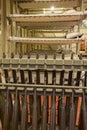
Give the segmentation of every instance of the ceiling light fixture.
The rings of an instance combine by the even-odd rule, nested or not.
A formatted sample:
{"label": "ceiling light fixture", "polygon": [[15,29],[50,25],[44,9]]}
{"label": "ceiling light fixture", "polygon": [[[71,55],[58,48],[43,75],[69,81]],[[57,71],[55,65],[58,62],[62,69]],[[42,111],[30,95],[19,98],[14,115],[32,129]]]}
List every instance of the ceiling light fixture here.
{"label": "ceiling light fixture", "polygon": [[54,13],[55,7],[53,6],[52,5],[50,9],[52,13]]}

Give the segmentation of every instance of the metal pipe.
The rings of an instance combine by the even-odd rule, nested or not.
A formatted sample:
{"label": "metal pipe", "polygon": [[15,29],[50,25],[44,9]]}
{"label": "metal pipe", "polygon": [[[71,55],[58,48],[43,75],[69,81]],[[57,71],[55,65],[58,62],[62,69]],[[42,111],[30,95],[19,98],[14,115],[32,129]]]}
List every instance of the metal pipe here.
{"label": "metal pipe", "polygon": [[21,88],[26,87],[27,89],[30,88],[44,88],[44,87],[48,89],[55,88],[56,89],[60,89],[58,90],[63,89],[72,89],[70,90],[74,89],[78,90],[81,89],[79,90],[83,89],[81,90],[85,89],[86,91],[87,87],[81,86],[82,87],[76,86],[68,86],[64,85],[66,86],[58,85],[45,85],[45,86],[41,84],[20,84],[16,83],[18,84],[10,83],[0,83],[0,86],[3,86],[2,87],[2,88],[0,87],[1,90],[2,89],[4,89],[4,87],[9,87],[7,88],[13,87],[11,88],[17,87]]}

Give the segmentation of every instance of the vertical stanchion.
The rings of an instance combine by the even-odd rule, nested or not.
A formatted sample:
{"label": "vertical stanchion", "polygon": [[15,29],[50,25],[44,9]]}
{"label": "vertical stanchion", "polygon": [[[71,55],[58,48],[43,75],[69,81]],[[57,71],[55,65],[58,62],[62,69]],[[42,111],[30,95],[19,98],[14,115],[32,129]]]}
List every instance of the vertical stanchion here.
{"label": "vertical stanchion", "polygon": [[7,92],[6,99],[7,97],[4,110],[4,116],[3,119],[4,117],[3,122],[3,130],[10,130],[10,125],[12,117],[12,107],[10,95],[8,88],[7,87]]}
{"label": "vertical stanchion", "polygon": [[[52,102],[51,112],[50,116],[51,114],[50,119],[50,130],[55,130],[56,126],[56,102],[55,89],[53,89]],[[54,71],[53,74],[53,83],[51,83],[55,85],[56,79],[55,75],[56,77],[56,75]]]}
{"label": "vertical stanchion", "polygon": [[33,107],[32,120],[32,130],[38,130],[38,126],[37,115],[37,95],[36,88],[34,88],[33,99],[34,97],[33,102]]}
{"label": "vertical stanchion", "polygon": [[15,83],[17,83],[17,79],[16,70],[12,69],[13,81]]}
{"label": "vertical stanchion", "polygon": [[63,89],[61,102],[60,111],[60,130],[62,130],[66,129],[66,122],[65,109],[64,96],[64,91]]}
{"label": "vertical stanchion", "polygon": [[[66,96],[66,102],[65,106],[66,116],[66,126],[68,129],[69,123],[69,114],[70,102],[70,97]],[[64,96],[64,98],[65,98],[65,97]]]}
{"label": "vertical stanchion", "polygon": [[69,130],[75,130],[75,112],[74,99],[74,93],[72,89],[72,91],[71,103],[70,110],[69,123]]}
{"label": "vertical stanchion", "polygon": [[[87,130],[87,110],[86,105],[85,94],[85,90],[83,90],[82,97],[82,104],[81,108],[80,121],[79,125],[80,124],[79,126],[79,130]],[[82,81],[82,86],[84,86],[84,78]]]}
{"label": "vertical stanchion", "polygon": [[42,113],[42,130],[47,130],[47,100],[46,89],[44,87],[44,100]]}
{"label": "vertical stanchion", "polygon": [[21,130],[27,130],[28,128],[27,129],[28,119],[28,108],[26,99],[27,93],[26,87],[25,89],[24,100],[24,102],[22,110],[21,125]]}
{"label": "vertical stanchion", "polygon": [[19,99],[18,95],[18,91],[16,87],[15,101],[14,102],[13,108],[12,121],[12,130],[18,130],[19,116],[19,112],[20,108],[18,107],[20,107],[18,101]]}
{"label": "vertical stanchion", "polygon": [[10,82],[9,81],[8,69],[4,69],[4,72],[6,83]]}
{"label": "vertical stanchion", "polygon": [[[82,97],[78,97],[77,111],[76,118],[76,124],[78,127],[79,123],[80,115],[81,111],[82,99]],[[76,86],[82,87],[83,83],[82,84],[82,80],[84,80],[84,73],[83,75],[84,71],[81,72],[80,70],[77,74],[77,81]],[[80,58],[81,58],[81,57],[80,56]]]}
{"label": "vertical stanchion", "polygon": [[55,93],[55,89],[53,89],[52,104],[51,110],[51,114],[50,125],[50,130],[55,130],[56,128],[56,104],[55,100],[56,102]]}

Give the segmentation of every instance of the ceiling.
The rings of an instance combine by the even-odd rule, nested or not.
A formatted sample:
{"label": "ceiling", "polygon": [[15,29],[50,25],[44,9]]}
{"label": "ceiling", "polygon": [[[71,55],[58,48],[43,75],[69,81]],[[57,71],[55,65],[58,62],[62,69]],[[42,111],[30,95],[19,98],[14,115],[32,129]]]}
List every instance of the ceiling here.
{"label": "ceiling", "polygon": [[[55,1],[49,0],[50,1],[39,0],[39,1],[37,0],[30,2],[26,0],[26,2],[23,2],[19,1],[19,6],[18,4],[19,8],[20,6],[21,14],[26,14],[24,15],[28,14],[32,16],[28,18],[30,19],[27,19],[27,17],[22,17],[18,16],[18,19],[16,15],[16,20],[14,15],[13,21],[14,19],[18,22],[17,24],[22,26],[23,27],[30,29],[28,30],[36,29],[34,30],[38,29],[42,29],[46,30],[47,29],[52,30],[53,28],[54,32],[56,29],[57,31],[61,29],[61,32],[63,32],[67,30],[67,28],[70,29],[70,27],[77,25],[79,20],[74,21],[72,20],[71,22],[71,18],[72,19],[76,17],[73,15],[73,18],[69,17],[67,17],[66,22],[64,18],[64,21],[60,22],[62,18],[61,18],[57,16],[57,21],[55,22],[52,22],[52,18],[53,20],[54,21],[56,20],[56,17],[51,17],[51,21],[47,21],[43,23],[43,22],[40,21],[40,13],[41,14],[46,15],[44,16],[48,15],[48,19],[50,19],[50,14],[54,15],[58,15],[57,14],[62,16],[63,15],[67,14],[68,16],[68,14],[71,15],[69,14],[75,13],[76,15],[76,11],[80,11],[80,8],[77,6],[80,6],[80,2],[82,1],[78,0],[67,0],[63,1],[61,0],[61,2],[59,1],[53,0]],[[81,32],[85,32],[87,33],[86,29],[87,29],[86,21],[84,22],[85,26],[83,25],[81,28]],[[84,3],[85,10],[86,10],[87,0],[85,0]],[[43,17],[44,18],[41,18],[42,21],[43,21],[47,20]],[[50,8],[54,7],[54,9],[53,10]],[[34,15],[39,17],[37,17],[35,18]],[[70,20],[70,22],[67,22],[68,19],[68,21]],[[23,21],[25,22],[19,22],[21,21]],[[28,21],[29,22],[26,22],[24,21]],[[39,19],[40,22],[38,22]],[[32,20],[33,22],[33,23],[31,22]],[[50,35],[51,34],[47,35],[50,36]],[[35,19],[35,24],[34,22]],[[73,5],[73,9],[72,7]],[[63,8],[60,8],[61,7]],[[37,20],[37,23],[36,21]]]}
{"label": "ceiling", "polygon": [[[32,0],[34,1],[30,0],[15,0],[13,1],[18,1],[18,6],[20,7],[21,11],[21,13],[25,13],[26,15],[27,11],[29,15],[29,13],[32,14],[50,14],[51,12],[57,14],[62,14],[62,13],[70,11],[71,8],[71,14],[72,12],[73,11],[75,11],[70,7],[72,7],[73,5],[74,9],[78,10],[79,9],[78,7],[81,1],[79,0],[67,0],[59,2],[61,1],[59,0],[60,1],[52,0],[51,1],[49,0],[50,1],[44,0]],[[31,24],[29,23],[22,23],[20,22],[20,25],[26,27],[28,26],[29,29],[35,28],[35,24],[38,24],[36,23],[34,24],[33,22],[31,25],[31,26],[30,28],[28,24]],[[58,24],[59,26],[59,23],[54,23],[52,22],[50,23],[49,24],[49,29],[53,29],[51,28],[55,26],[54,25],[56,26]],[[75,23],[74,21],[73,24],[69,22],[67,25],[67,22],[65,22],[65,28],[64,30],[72,24],[72,25],[76,24],[77,25],[76,21]],[[87,9],[87,0],[84,0],[84,2],[83,6],[86,11]],[[84,23],[85,24],[84,27],[83,25],[84,31],[87,26],[86,20]],[[41,22],[40,25],[41,26],[37,26],[39,30],[40,27],[42,30],[43,26]],[[0,5],[0,22],[1,20],[1,3]],[[46,28],[44,28],[45,30],[48,26],[48,24],[45,24],[44,22],[44,27]],[[54,6],[55,8],[55,10],[51,10],[50,6],[51,7]],[[61,22],[60,26],[62,29],[63,31],[63,25]],[[59,8],[61,7],[63,6],[63,8]],[[1,2],[1,0],[0,0],[0,4]],[[19,23],[17,23],[18,24],[19,26]],[[76,7],[77,5],[77,9]],[[58,29],[58,28],[55,28],[57,29]]]}

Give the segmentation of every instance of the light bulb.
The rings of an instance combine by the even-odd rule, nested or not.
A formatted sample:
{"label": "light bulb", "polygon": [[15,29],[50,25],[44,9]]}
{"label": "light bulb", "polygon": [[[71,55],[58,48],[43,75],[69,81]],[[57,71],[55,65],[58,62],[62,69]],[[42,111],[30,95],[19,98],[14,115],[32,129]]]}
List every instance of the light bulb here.
{"label": "light bulb", "polygon": [[53,12],[55,10],[54,6],[51,6],[50,10]]}

